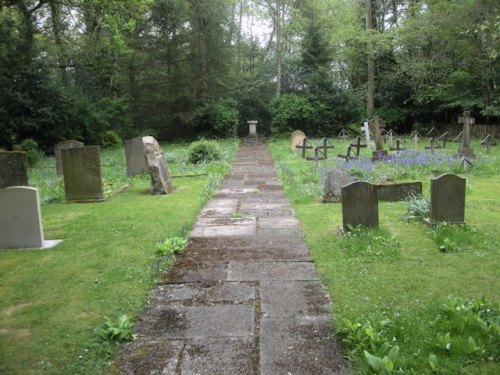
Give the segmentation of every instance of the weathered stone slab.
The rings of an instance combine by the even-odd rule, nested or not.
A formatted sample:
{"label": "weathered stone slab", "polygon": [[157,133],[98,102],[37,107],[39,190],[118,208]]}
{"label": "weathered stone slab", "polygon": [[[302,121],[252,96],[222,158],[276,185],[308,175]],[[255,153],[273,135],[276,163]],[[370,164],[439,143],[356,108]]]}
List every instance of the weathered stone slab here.
{"label": "weathered stone slab", "polygon": [[148,172],[148,165],[146,155],[146,150],[144,142],[142,136],[134,138],[125,141],[125,150],[126,162],[127,174],[130,176],[142,174]]}
{"label": "weathered stone slab", "polygon": [[256,229],[255,225],[223,225],[221,226],[215,225],[211,226],[195,226],[191,232],[189,237],[220,237],[243,236],[248,236],[256,234]]}
{"label": "weathered stone slab", "polygon": [[342,366],[343,362],[340,346],[333,336],[333,331],[329,323],[330,318],[327,316],[317,318],[265,318],[261,319],[260,342],[260,362],[262,375],[285,374],[298,374],[331,375],[342,374]]}
{"label": "weathered stone slab", "polygon": [[141,339],[141,340],[133,342],[124,347],[115,361],[112,369],[123,375],[155,375],[174,374],[178,363],[179,355],[184,346],[184,342],[167,339],[151,340],[147,340]]}
{"label": "weathered stone slab", "polygon": [[303,142],[303,141],[306,137],[305,133],[304,132],[300,130],[297,130],[292,133],[290,143],[290,147],[292,151],[295,151],[297,146],[302,146]]}
{"label": "weathered stone slab", "polygon": [[82,142],[77,141],[73,140],[69,140],[61,142],[55,145],[54,150],[54,151],[56,162],[56,172],[58,176],[62,176],[63,174],[62,154],[61,151],[62,149],[75,148],[80,148],[84,147],[84,143]]}
{"label": "weathered stone slab", "polygon": [[335,168],[328,171],[326,177],[323,195],[323,202],[337,202],[342,200],[342,196],[341,191],[342,187],[356,180],[356,178],[348,174],[344,169],[339,168]]}
{"label": "weathered stone slab", "polygon": [[282,317],[317,316],[322,315],[327,317],[330,311],[329,307],[330,300],[321,282],[317,281],[261,281],[260,286],[260,291],[262,311],[265,317]]}
{"label": "weathered stone slab", "polygon": [[214,281],[225,280],[227,273],[226,269],[227,267],[227,262],[222,262],[207,260],[200,261],[202,260],[193,261],[189,259],[179,259],[166,275],[162,277],[162,281],[166,283],[187,282],[195,282]]}
{"label": "weathered stone slab", "polygon": [[167,194],[172,193],[173,189],[167,166],[162,150],[157,141],[153,137],[147,136],[142,138],[146,152],[146,158],[148,166],[148,171],[151,177],[151,188],[150,190],[151,194]]}
{"label": "weathered stone slab", "polygon": [[102,185],[99,146],[87,146],[79,148],[71,148],[61,149],[63,168],[65,191],[66,200],[70,202],[89,202],[104,201]]}
{"label": "weathered stone slab", "polygon": [[42,227],[40,206],[38,190],[33,188],[16,186],[0,189],[0,248],[42,248],[44,240]]}
{"label": "weathered stone slab", "polygon": [[299,227],[299,223],[297,219],[293,217],[287,218],[280,218],[275,217],[271,218],[260,218],[259,221],[259,227],[262,228],[282,228]]}
{"label": "weathered stone slab", "polygon": [[250,217],[242,216],[244,217],[222,216],[211,217],[209,216],[202,216],[197,219],[196,226],[222,226],[220,225],[229,226],[240,226],[244,225],[249,226],[256,226],[256,217]]}
{"label": "weathered stone slab", "polygon": [[12,152],[4,151],[0,151],[0,189],[12,186],[28,186],[28,169],[26,153],[17,151]]}
{"label": "weathered stone slab", "polygon": [[422,182],[406,182],[404,183],[398,183],[378,184],[378,199],[384,201],[399,201],[407,199],[409,195],[413,195],[422,194]]}
{"label": "weathered stone slab", "polygon": [[168,338],[172,339],[193,338],[211,338],[253,336],[254,328],[254,309],[253,305],[225,305],[203,306],[186,306],[174,305],[167,307],[155,307],[146,311],[143,315],[142,320],[136,325],[138,333],[153,338]]}
{"label": "weathered stone slab", "polygon": [[378,190],[377,186],[366,182],[358,181],[342,187],[342,206],[343,228],[346,232],[348,229],[348,225],[352,225],[354,227],[360,225],[368,227],[378,227],[379,222],[378,215]]}
{"label": "weathered stone slab", "polygon": [[317,280],[318,278],[314,269],[313,263],[307,262],[251,262],[229,261],[227,280],[232,281],[252,281],[275,280]]}
{"label": "weathered stone slab", "polygon": [[216,261],[228,261],[232,260],[239,261],[286,261],[295,262],[300,261],[305,262],[310,261],[310,256],[306,247],[305,251],[302,247],[297,246],[297,247],[288,249],[281,247],[263,247],[231,249],[232,248],[215,249],[211,248],[203,249],[194,249],[185,254],[187,258],[197,259],[198,257],[202,257]]}
{"label": "weathered stone slab", "polygon": [[465,201],[466,179],[465,179],[453,174],[444,174],[432,179],[431,179],[430,202],[430,221],[432,224],[442,222],[455,223],[460,224],[464,223]]}
{"label": "weathered stone slab", "polygon": [[227,338],[194,339],[189,340],[183,352],[183,359],[180,368],[180,373],[185,374],[206,374],[229,375],[242,375],[261,374],[257,368],[258,358],[258,352],[253,337],[231,337]]}
{"label": "weathered stone slab", "polygon": [[241,202],[240,210],[249,210],[247,209],[256,210],[260,210],[264,209],[268,210],[273,209],[289,209],[291,208],[290,204],[284,203],[257,203],[245,202]]}

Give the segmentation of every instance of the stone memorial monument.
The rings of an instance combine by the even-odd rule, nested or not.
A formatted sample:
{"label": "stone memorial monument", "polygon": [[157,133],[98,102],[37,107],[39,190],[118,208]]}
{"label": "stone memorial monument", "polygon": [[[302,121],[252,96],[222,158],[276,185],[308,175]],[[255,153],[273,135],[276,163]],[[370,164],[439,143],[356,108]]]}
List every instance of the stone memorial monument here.
{"label": "stone memorial monument", "polygon": [[151,188],[150,190],[151,194],[168,194],[172,192],[173,188],[164,156],[161,148],[155,138],[150,136],[142,137],[146,153],[146,158],[148,167],[148,171],[151,177]]}
{"label": "stone memorial monument", "polygon": [[18,151],[8,152],[10,151],[0,151],[0,189],[3,188],[13,186],[28,186],[28,169],[26,153]]}
{"label": "stone memorial monument", "polygon": [[428,221],[429,224],[437,224],[443,222],[458,224],[464,224],[465,202],[466,179],[465,179],[453,174],[444,174],[432,179],[431,178],[430,199],[430,217]]}
{"label": "stone memorial monument", "polygon": [[353,182],[341,188],[342,201],[343,231],[349,231],[349,225],[355,227],[359,225],[369,227],[378,227],[379,223],[378,212],[378,189],[376,185],[361,181]]}
{"label": "stone memorial monument", "polygon": [[101,172],[99,146],[85,146],[80,148],[67,148],[61,150],[63,168],[65,191],[66,200],[69,202],[98,202],[104,200]]}
{"label": "stone memorial monument", "polygon": [[258,121],[256,120],[249,120],[251,121],[247,121],[247,123],[249,126],[249,136],[251,137],[255,137],[258,135],[256,130]]}
{"label": "stone memorial monument", "polygon": [[72,140],[68,140],[59,143],[55,145],[54,151],[56,162],[56,172],[58,176],[62,176],[63,174],[62,158],[61,151],[62,149],[73,148],[79,148],[84,147],[84,143],[78,141]]}
{"label": "stone memorial monument", "polygon": [[470,116],[470,111],[464,111],[463,117],[458,117],[458,123],[463,125],[462,137],[461,141],[461,145],[457,153],[462,156],[469,157],[474,157],[474,150],[469,147],[470,137],[470,126],[475,123],[475,119]]}

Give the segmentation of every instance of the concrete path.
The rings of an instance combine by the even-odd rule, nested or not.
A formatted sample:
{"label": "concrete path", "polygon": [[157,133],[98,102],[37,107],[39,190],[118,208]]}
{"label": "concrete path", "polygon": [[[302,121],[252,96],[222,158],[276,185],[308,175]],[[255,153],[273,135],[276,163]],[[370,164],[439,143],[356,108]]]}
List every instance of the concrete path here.
{"label": "concrete path", "polygon": [[191,243],[166,276],[163,283],[156,288],[152,294],[149,306],[136,326],[140,339],[129,345],[120,355],[117,364],[122,374],[231,374],[296,375],[319,374],[340,374],[344,372],[342,358],[330,325],[329,298],[318,278],[303,239],[300,226],[276,176],[273,162],[264,143],[258,140],[246,139],[242,143],[230,171],[216,194],[203,209],[191,233]]}

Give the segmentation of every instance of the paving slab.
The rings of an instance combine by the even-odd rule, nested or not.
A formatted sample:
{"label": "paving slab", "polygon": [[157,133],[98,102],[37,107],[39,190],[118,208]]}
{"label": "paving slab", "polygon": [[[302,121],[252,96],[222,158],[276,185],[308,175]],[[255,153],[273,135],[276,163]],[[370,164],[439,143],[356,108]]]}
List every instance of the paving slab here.
{"label": "paving slab", "polygon": [[243,236],[247,236],[252,235],[256,233],[256,225],[224,225],[202,226],[195,225],[193,229],[190,234],[190,237],[224,237]]}
{"label": "paving slab", "polygon": [[228,263],[219,261],[195,260],[187,258],[182,258],[161,278],[163,283],[195,282],[213,281],[224,280],[226,279]]}
{"label": "paving slab", "polygon": [[317,280],[318,276],[316,275],[313,263],[309,262],[274,262],[230,261],[228,266],[227,279],[230,281],[252,281],[275,280]]}

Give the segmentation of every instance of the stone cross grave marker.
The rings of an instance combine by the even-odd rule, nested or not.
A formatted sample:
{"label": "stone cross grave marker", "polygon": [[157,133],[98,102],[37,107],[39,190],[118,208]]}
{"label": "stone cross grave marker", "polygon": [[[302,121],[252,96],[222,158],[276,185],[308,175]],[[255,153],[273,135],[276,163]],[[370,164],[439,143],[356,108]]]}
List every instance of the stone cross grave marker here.
{"label": "stone cross grave marker", "polygon": [[126,162],[127,174],[130,176],[142,174],[148,172],[148,166],[146,156],[146,151],[143,139],[143,136],[134,138],[125,141],[125,148]]}
{"label": "stone cross grave marker", "polygon": [[80,148],[69,148],[61,150],[62,157],[65,191],[66,200],[69,202],[98,202],[104,200],[102,185],[99,146],[85,146]]}
{"label": "stone cross grave marker", "polygon": [[323,194],[323,202],[336,202],[341,201],[342,195],[342,187],[356,180],[356,178],[350,175],[345,169],[339,168],[335,168],[328,171],[327,172]]}
{"label": "stone cross grave marker", "polygon": [[382,128],[385,127],[385,123],[379,116],[375,116],[371,119],[370,123],[374,130],[375,136],[375,150],[373,154],[372,160],[378,160],[382,158],[387,155],[387,151],[383,149],[383,141],[381,131]]}
{"label": "stone cross grave marker", "polygon": [[431,178],[430,201],[430,224],[436,224],[442,222],[460,224],[464,224],[465,200],[466,181],[465,179],[453,174],[444,174],[432,179]]}
{"label": "stone cross grave marker", "polygon": [[298,148],[296,147],[299,146],[303,145],[303,142],[306,137],[305,133],[304,132],[300,130],[297,130],[293,132],[291,136],[290,147],[292,151],[294,151]]}
{"label": "stone cross grave marker", "polygon": [[0,151],[0,189],[3,188],[13,186],[28,186],[28,175],[27,158],[25,152],[15,151],[11,152],[7,151]]}
{"label": "stone cross grave marker", "polygon": [[0,189],[0,223],[0,249],[37,248],[50,248],[61,242],[61,240],[54,240],[44,241],[39,196],[37,189],[21,186],[14,186]]}
{"label": "stone cross grave marker", "polygon": [[173,188],[168,169],[162,150],[157,141],[152,137],[148,136],[143,138],[144,145],[146,150],[146,155],[148,166],[148,171],[151,177],[151,185],[150,194],[168,194],[173,192]]}
{"label": "stone cross grave marker", "polygon": [[457,153],[463,156],[473,157],[474,155],[473,149],[469,148],[470,136],[470,126],[475,123],[475,119],[470,116],[470,111],[464,111],[463,117],[458,117],[458,123],[463,125],[463,133],[460,147]]}
{"label": "stone cross grave marker", "polygon": [[84,147],[84,143],[78,141],[72,140],[68,140],[59,143],[55,145],[54,150],[55,157],[56,161],[56,172],[58,176],[62,176],[63,174],[62,157],[61,151],[62,149],[73,148],[79,148]]}
{"label": "stone cross grave marker", "polygon": [[251,120],[247,121],[247,123],[249,126],[249,136],[251,136],[256,137],[257,135],[257,129],[256,131],[258,121],[256,120]]}
{"label": "stone cross grave marker", "polygon": [[378,227],[379,223],[378,212],[378,189],[376,185],[361,181],[353,182],[341,188],[342,202],[343,230],[345,231],[349,230],[349,225],[355,227],[359,225],[370,227]]}

